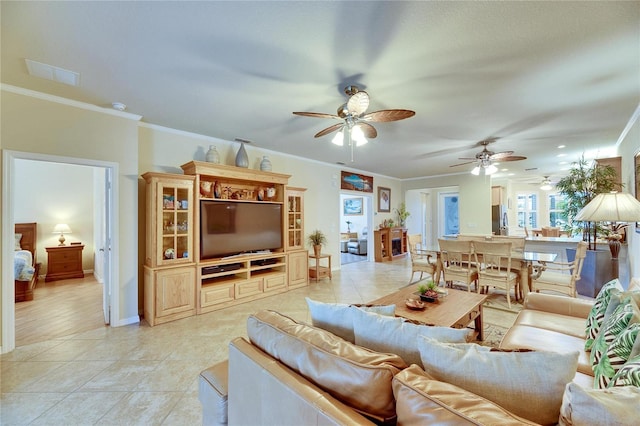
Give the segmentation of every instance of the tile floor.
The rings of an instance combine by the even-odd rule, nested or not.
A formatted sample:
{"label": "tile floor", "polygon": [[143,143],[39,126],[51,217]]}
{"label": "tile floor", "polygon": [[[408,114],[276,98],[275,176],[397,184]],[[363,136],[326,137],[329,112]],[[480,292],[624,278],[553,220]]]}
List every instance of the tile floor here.
{"label": "tile floor", "polygon": [[[0,357],[1,377],[0,425],[201,425],[201,408],[197,395],[197,377],[201,370],[227,357],[227,345],[232,338],[245,335],[245,322],[247,315],[260,309],[274,309],[298,320],[311,321],[304,297],[327,302],[366,303],[408,284],[410,264],[407,258],[388,263],[359,262],[343,266],[341,270],[334,272],[332,281],[325,279],[303,288],[218,311],[152,327],[145,323],[115,328],[108,327],[20,347]],[[485,322],[499,323],[486,317]]]}

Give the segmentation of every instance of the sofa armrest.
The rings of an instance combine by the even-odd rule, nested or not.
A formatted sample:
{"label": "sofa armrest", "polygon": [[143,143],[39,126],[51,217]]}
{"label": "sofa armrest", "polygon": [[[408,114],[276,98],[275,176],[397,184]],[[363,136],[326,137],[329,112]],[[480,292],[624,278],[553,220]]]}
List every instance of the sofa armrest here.
{"label": "sofa armrest", "polygon": [[243,338],[236,338],[229,343],[229,424],[294,424],[317,425],[375,425],[371,421],[315,385]]}
{"label": "sofa armrest", "polygon": [[524,309],[530,309],[547,312],[577,317],[586,319],[594,304],[593,300],[573,298],[565,296],[538,293],[530,292],[527,297],[524,304]]}

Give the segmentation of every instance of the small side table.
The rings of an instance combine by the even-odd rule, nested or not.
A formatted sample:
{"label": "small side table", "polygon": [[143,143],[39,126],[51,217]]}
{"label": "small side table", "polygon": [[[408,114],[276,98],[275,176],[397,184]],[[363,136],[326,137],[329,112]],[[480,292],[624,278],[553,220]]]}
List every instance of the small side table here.
{"label": "small side table", "polygon": [[[315,259],[315,266],[309,266],[309,277],[315,279],[316,283],[321,278],[327,277],[331,280],[332,279],[331,264],[331,255],[325,254],[321,254],[318,256],[312,253],[309,254],[309,259]],[[327,266],[321,266],[320,263],[321,259],[327,259]]]}

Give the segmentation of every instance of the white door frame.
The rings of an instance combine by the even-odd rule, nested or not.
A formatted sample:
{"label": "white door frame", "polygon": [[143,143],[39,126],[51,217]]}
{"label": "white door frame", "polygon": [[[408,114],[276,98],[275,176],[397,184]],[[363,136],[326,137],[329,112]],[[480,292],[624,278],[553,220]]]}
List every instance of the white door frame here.
{"label": "white door frame", "polygon": [[[112,189],[109,193],[110,198],[106,204],[111,209],[107,213],[105,219],[111,222],[109,228],[113,236],[118,234],[119,226],[117,216],[113,214],[118,208],[118,163],[87,159],[49,155],[45,154],[3,150],[2,213],[2,235],[6,236],[14,234],[14,217],[13,213],[14,197],[13,190],[14,186],[15,160],[29,160],[100,167],[110,170],[112,178]],[[2,335],[0,353],[6,353],[15,349],[15,291],[13,275],[13,242],[8,238],[2,238],[2,275],[1,279],[2,309]],[[117,240],[110,237],[112,249],[112,260],[109,266],[109,273],[104,274],[112,280],[117,274],[118,257]],[[118,313],[119,287],[110,283],[111,295],[109,302],[113,311]]]}

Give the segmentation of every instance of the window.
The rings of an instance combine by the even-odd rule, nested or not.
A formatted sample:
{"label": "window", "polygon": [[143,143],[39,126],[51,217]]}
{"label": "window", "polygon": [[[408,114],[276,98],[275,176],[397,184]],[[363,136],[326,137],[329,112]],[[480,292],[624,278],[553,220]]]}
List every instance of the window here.
{"label": "window", "polygon": [[549,214],[549,220],[550,226],[555,227],[563,227],[568,224],[567,217],[565,210],[566,206],[566,201],[564,196],[560,194],[549,194],[548,198]]}
{"label": "window", "polygon": [[517,219],[518,227],[521,228],[527,227],[529,229],[538,228],[538,205],[537,194],[533,193],[519,193],[517,196]]}

